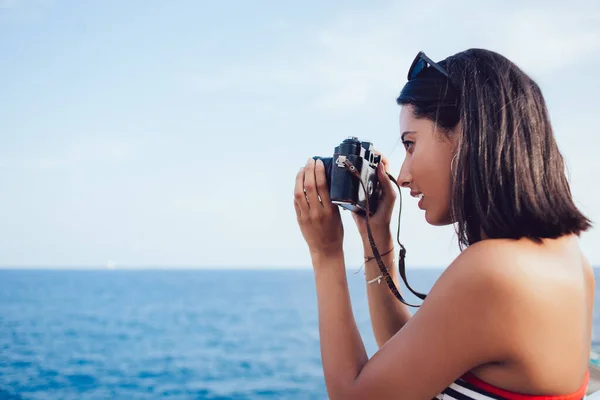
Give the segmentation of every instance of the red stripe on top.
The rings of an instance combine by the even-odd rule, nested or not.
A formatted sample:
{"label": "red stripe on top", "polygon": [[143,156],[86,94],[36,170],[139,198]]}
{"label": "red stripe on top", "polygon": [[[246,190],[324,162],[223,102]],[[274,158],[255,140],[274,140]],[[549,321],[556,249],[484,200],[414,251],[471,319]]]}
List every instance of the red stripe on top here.
{"label": "red stripe on top", "polygon": [[468,383],[478,388],[493,394],[512,400],[581,400],[586,394],[589,378],[589,370],[587,370],[585,376],[583,384],[577,392],[568,395],[552,396],[541,396],[522,394],[512,392],[496,387],[481,380],[471,373],[466,374],[461,378]]}

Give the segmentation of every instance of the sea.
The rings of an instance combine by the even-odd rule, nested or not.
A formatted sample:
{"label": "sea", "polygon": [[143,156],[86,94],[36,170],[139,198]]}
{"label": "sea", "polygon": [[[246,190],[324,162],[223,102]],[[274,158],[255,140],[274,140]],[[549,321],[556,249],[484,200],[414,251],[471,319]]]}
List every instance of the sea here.
{"label": "sea", "polygon": [[[113,270],[0,270],[0,399],[327,399],[320,356],[317,307],[313,272],[309,269]],[[354,313],[368,354],[373,355],[377,348],[371,329],[363,273],[348,269],[348,280]],[[408,270],[410,285],[421,291],[428,291],[441,273],[441,269]],[[594,347],[598,349],[598,338],[599,315],[594,315]]]}

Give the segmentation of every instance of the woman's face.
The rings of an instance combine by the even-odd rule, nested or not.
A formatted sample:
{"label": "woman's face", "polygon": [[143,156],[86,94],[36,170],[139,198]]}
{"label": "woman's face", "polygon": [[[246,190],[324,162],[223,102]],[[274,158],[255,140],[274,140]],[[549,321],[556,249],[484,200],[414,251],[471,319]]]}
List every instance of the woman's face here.
{"label": "woman's face", "polygon": [[451,180],[451,165],[455,147],[455,134],[451,133],[449,138],[431,121],[427,119],[418,119],[414,117],[413,106],[407,105],[401,107],[400,118],[400,133],[406,151],[406,155],[397,182],[404,187],[410,188],[412,197],[421,197],[418,206],[425,211],[425,220],[432,225],[445,225],[453,223],[450,212]]}

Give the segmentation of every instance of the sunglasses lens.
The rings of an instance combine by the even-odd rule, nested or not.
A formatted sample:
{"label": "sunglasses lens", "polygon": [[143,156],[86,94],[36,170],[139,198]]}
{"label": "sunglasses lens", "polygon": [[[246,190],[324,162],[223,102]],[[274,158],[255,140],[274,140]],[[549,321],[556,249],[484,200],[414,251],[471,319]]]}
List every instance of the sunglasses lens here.
{"label": "sunglasses lens", "polygon": [[409,78],[409,80],[416,78],[416,77],[426,66],[426,62],[422,59],[418,59],[411,71]]}

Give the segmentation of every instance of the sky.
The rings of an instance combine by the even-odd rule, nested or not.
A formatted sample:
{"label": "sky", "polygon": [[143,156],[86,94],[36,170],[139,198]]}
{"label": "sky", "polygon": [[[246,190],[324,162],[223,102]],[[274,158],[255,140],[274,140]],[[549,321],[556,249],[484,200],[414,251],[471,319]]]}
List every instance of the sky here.
{"label": "sky", "polygon": [[[566,159],[573,197],[583,212],[600,226],[600,137],[597,117],[600,104],[600,3],[596,1],[441,1],[276,1],[108,0],[100,2],[48,0],[0,0],[0,267],[121,268],[192,268],[215,267],[258,268],[310,268],[310,256],[297,224],[292,200],[295,174],[311,155],[331,156],[334,147],[350,135],[369,141],[391,161],[392,174],[397,175],[405,153],[399,142],[397,97],[415,54],[422,49],[436,61],[474,46],[502,53],[526,71],[542,87],[560,149]],[[400,239],[407,246],[407,268],[446,267],[459,252],[453,226],[429,227],[415,201],[404,192]],[[349,211],[344,213],[346,267],[358,269],[362,261],[363,249]],[[581,236],[581,247],[592,264],[600,266],[600,231],[598,227]]]}

